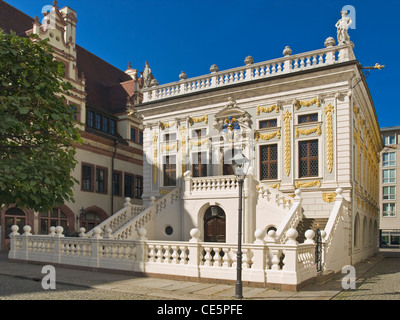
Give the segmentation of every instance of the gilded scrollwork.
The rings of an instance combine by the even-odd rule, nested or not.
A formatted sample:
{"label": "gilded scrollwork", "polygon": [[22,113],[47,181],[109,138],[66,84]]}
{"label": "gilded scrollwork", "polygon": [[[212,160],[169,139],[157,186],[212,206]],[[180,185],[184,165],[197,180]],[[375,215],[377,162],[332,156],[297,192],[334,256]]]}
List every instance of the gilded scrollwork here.
{"label": "gilded scrollwork", "polygon": [[334,155],[333,148],[333,118],[334,108],[331,104],[327,104],[329,106],[325,107],[326,121],[326,138],[327,158],[327,166],[330,173],[332,172],[333,168],[333,153]]}
{"label": "gilded scrollwork", "polygon": [[270,107],[263,107],[257,106],[257,116],[259,116],[261,112],[265,113],[269,113],[275,110],[277,114],[278,112],[279,114],[279,106],[276,104]]}
{"label": "gilded scrollwork", "polygon": [[303,135],[309,135],[314,133],[318,133],[316,134],[321,135],[322,131],[321,130],[321,125],[317,125],[317,127],[313,128],[306,129],[302,129],[296,128],[295,133],[296,138],[298,138],[300,134]]}
{"label": "gilded scrollwork", "polygon": [[291,114],[288,109],[284,115],[283,114],[284,126],[284,131],[285,129],[284,136],[284,143],[285,163],[285,167],[286,175],[288,176],[290,175],[291,167],[291,136],[290,123],[292,118],[292,114]]}
{"label": "gilded scrollwork", "polygon": [[255,133],[255,140],[258,141],[259,141],[259,139],[265,140],[269,140],[276,137],[279,139],[281,138],[281,131],[280,129],[276,131],[268,134],[262,134],[258,132]]}

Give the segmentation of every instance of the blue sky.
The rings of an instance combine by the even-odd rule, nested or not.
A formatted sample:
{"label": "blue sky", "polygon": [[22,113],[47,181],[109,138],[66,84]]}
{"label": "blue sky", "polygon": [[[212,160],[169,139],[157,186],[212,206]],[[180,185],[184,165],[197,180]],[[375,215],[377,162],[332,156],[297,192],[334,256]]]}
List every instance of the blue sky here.
{"label": "blue sky", "polygon": [[[155,76],[161,84],[178,81],[180,72],[185,71],[189,78],[209,73],[209,69],[212,64],[217,64],[220,70],[232,68],[244,65],[244,58],[250,55],[258,62],[281,57],[284,46],[290,46],[294,54],[323,48],[325,39],[330,36],[336,38],[335,24],[340,18],[340,12],[343,6],[352,5],[356,10],[356,28],[349,31],[351,38],[355,45],[355,56],[363,66],[371,66],[378,62],[386,66],[384,70],[371,72],[367,80],[376,109],[379,122],[381,127],[400,125],[399,108],[397,94],[399,90],[400,60],[397,56],[400,46],[399,36],[400,22],[399,16],[400,0],[347,0],[343,1],[333,0],[326,1],[316,0],[278,0],[274,1],[260,0],[167,0],[58,0],[58,7],[68,6],[78,12],[77,43],[98,56],[122,70],[126,70],[129,60],[134,68],[142,71],[147,60]],[[37,15],[41,18],[41,10],[44,5],[52,4],[52,0],[5,0],[10,4],[33,17]]]}

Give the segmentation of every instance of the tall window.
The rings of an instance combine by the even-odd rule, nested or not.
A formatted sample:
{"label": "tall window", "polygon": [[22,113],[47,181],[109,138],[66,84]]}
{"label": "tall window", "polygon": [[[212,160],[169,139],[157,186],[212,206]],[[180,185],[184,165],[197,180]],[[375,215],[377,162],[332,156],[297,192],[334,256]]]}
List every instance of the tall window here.
{"label": "tall window", "polygon": [[207,176],[207,156],[205,152],[201,152],[197,153],[194,153],[193,156],[193,162],[192,167],[193,177],[203,177]]}
{"label": "tall window", "polygon": [[266,180],[277,179],[278,175],[278,157],[277,146],[275,143],[274,145],[270,145],[260,146],[260,180]]}
{"label": "tall window", "polygon": [[136,198],[140,199],[142,198],[143,190],[143,177],[139,176],[135,176],[135,194]]}
{"label": "tall window", "polygon": [[136,140],[136,132],[135,128],[131,127],[130,132],[130,140],[133,142],[137,141]]}
{"label": "tall window", "polygon": [[92,212],[84,212],[81,217],[80,224],[80,226],[85,228],[87,231],[91,230],[101,223],[102,222],[100,218],[96,213]]}
{"label": "tall window", "polygon": [[164,186],[175,186],[176,184],[176,156],[166,156],[165,158],[165,162],[163,166],[164,176]]}
{"label": "tall window", "polygon": [[50,227],[55,227],[60,226],[64,228],[64,231],[68,231],[68,221],[67,216],[62,210],[57,208],[53,208],[51,211],[47,212],[41,212],[40,215],[40,233],[43,235],[48,234],[49,232]]}
{"label": "tall window", "polygon": [[383,167],[394,166],[396,165],[396,153],[392,152],[390,153],[383,153],[383,163],[382,161]]}
{"label": "tall window", "polygon": [[309,141],[305,141],[299,142],[299,177],[311,177],[318,176],[318,140],[311,140]]}
{"label": "tall window", "polygon": [[88,126],[90,127],[94,127],[94,112],[92,111],[88,111]]}
{"label": "tall window", "polygon": [[82,191],[92,191],[92,176],[93,168],[92,166],[84,165],[82,167]]}
{"label": "tall window", "polygon": [[113,175],[112,187],[113,195],[117,195],[117,196],[121,195],[121,173],[117,172],[114,172]]}
{"label": "tall window", "polygon": [[143,145],[143,131],[140,131],[139,134],[139,144],[142,145]]}
{"label": "tall window", "polygon": [[385,186],[387,187],[383,187],[383,200],[395,200],[396,196],[396,187],[394,186]]}
{"label": "tall window", "polygon": [[394,203],[384,203],[383,206],[383,217],[395,217],[396,215],[396,204]]}
{"label": "tall window", "polygon": [[106,173],[106,169],[100,168],[96,168],[96,192],[101,193],[106,193],[106,178],[107,180]]}
{"label": "tall window", "polygon": [[383,183],[396,183],[396,170],[394,169],[386,169],[382,171],[383,177]]}
{"label": "tall window", "polygon": [[124,177],[124,196],[127,197],[133,198],[134,196],[134,176],[129,174],[125,174]]}

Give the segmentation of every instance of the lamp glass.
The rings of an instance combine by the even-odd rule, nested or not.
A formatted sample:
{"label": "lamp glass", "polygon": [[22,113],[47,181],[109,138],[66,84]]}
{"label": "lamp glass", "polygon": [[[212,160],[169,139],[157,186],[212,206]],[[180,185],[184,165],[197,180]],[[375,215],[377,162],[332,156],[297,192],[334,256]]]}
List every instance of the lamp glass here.
{"label": "lamp glass", "polygon": [[240,153],[237,153],[232,159],[232,168],[236,176],[245,176],[247,175],[250,164],[250,160],[247,157]]}

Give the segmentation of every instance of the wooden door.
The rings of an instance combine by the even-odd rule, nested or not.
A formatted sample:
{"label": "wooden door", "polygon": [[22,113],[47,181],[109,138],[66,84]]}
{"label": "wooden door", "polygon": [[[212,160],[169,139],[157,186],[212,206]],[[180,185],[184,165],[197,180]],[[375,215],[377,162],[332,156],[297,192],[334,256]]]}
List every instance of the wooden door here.
{"label": "wooden door", "polygon": [[213,207],[214,209],[209,208],[206,213],[204,219],[204,242],[226,242],[226,224],[225,213],[221,208],[217,207]]}

